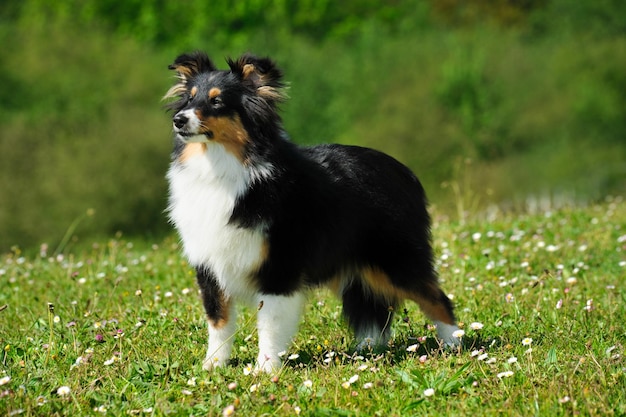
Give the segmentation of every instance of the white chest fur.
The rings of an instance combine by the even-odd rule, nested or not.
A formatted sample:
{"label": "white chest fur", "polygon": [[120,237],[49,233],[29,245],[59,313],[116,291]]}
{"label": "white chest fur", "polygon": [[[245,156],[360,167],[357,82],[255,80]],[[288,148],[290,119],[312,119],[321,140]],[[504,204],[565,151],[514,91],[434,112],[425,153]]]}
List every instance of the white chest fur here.
{"label": "white chest fur", "polygon": [[246,299],[251,299],[256,291],[251,285],[250,276],[261,264],[263,257],[265,238],[262,229],[244,229],[228,223],[234,208],[237,198],[243,194],[252,180],[249,170],[233,155],[225,150],[223,146],[211,143],[207,145],[206,152],[194,155],[181,162],[173,163],[167,174],[170,186],[169,215],[181,237],[185,254],[192,266],[209,266],[215,275],[222,288],[227,294]]}

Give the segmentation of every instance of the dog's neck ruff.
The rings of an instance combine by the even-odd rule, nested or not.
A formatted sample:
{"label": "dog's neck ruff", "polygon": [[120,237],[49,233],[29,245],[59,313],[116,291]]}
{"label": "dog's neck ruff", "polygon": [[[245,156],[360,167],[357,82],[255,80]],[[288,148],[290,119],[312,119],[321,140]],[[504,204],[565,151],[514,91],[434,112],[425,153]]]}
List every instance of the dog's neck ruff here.
{"label": "dog's neck ruff", "polygon": [[258,269],[263,256],[265,237],[264,226],[251,229],[239,227],[230,223],[231,216],[239,198],[244,195],[252,184],[265,178],[273,172],[270,164],[256,166],[244,164],[220,144],[208,142],[204,153],[194,155],[184,161],[174,160],[167,174],[170,186],[169,217],[181,236],[184,252],[191,265],[195,267],[210,267],[226,294],[249,298],[253,295],[254,289],[247,278]]}

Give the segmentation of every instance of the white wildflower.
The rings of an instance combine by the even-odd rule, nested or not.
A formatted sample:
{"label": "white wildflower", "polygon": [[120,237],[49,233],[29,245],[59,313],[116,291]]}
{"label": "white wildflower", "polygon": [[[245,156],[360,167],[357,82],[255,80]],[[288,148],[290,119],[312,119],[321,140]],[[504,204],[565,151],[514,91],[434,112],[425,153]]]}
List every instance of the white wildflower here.
{"label": "white wildflower", "polygon": [[482,323],[478,322],[474,322],[470,324],[470,328],[473,330],[479,330],[483,328],[485,326]]}
{"label": "white wildflower", "polygon": [[452,336],[456,338],[461,339],[465,334],[464,330],[460,329],[456,330],[452,333]]}

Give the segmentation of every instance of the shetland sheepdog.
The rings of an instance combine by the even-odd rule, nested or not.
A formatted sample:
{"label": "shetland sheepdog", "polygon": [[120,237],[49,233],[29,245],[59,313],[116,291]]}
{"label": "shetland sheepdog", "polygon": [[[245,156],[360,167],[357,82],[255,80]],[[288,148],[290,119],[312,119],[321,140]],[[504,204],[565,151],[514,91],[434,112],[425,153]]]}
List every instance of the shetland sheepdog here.
{"label": "shetland sheepdog", "polygon": [[322,285],[330,287],[343,302],[343,315],[354,332],[360,349],[385,345],[389,337],[391,317],[405,298],[416,302],[427,316],[435,322],[439,338],[452,347],[460,342],[453,334],[457,329],[451,302],[438,285],[430,239],[430,222],[424,190],[415,175],[406,167],[388,155],[369,148],[331,144],[303,147],[291,142],[283,127],[277,108],[285,98],[282,71],[269,59],[246,54],[236,60],[228,59],[229,70],[219,70],[205,53],[195,52],[179,56],[169,68],[177,72],[178,80],[163,98],[172,100],[167,106],[173,113],[174,149],[167,177],[169,182],[169,217],[180,235],[185,256],[197,272],[197,280],[208,319],[208,350],[202,366],[206,370],[225,365],[230,357],[236,326],[236,302],[241,301],[257,306],[258,354],[257,371],[274,372],[281,366],[280,354],[287,349],[297,329],[308,289]]}

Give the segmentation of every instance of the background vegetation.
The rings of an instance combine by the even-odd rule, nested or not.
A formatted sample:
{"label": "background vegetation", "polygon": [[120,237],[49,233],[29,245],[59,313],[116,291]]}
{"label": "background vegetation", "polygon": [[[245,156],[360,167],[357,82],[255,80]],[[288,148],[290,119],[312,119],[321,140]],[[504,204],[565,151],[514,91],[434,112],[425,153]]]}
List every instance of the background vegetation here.
{"label": "background vegetation", "polygon": [[480,0],[308,1],[260,0],[167,2],[156,0],[66,0],[5,0],[0,8],[0,251],[17,244],[26,247],[43,242],[65,246],[64,234],[89,237],[122,231],[127,234],[156,236],[168,231],[163,214],[166,198],[165,174],[170,148],[170,123],[159,102],[172,80],[166,66],[183,50],[204,49],[219,62],[221,58],[250,51],[277,59],[291,82],[290,101],[284,105],[284,122],[294,141],[304,144],[336,142],[366,145],[387,151],[412,167],[425,184],[435,206],[442,212],[464,211],[495,203],[514,207],[530,195],[565,195],[568,199],[593,200],[610,193],[624,193],[626,168],[626,8],[621,0],[558,0],[492,1]]}

